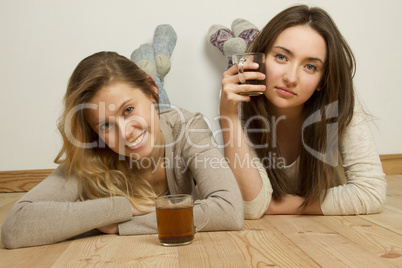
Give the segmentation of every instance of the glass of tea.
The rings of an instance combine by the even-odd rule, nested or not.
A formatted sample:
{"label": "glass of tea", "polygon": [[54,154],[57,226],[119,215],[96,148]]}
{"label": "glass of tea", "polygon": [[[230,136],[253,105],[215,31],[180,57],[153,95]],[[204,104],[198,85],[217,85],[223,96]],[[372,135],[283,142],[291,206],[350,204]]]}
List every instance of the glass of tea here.
{"label": "glass of tea", "polygon": [[158,232],[159,241],[165,246],[174,246],[190,244],[194,238],[195,233],[201,230],[208,223],[207,205],[203,202],[196,202],[200,205],[204,212],[205,217],[203,222],[197,227],[194,226],[193,211],[194,204],[192,196],[188,194],[179,194],[175,195],[167,195],[158,197],[155,201]]}
{"label": "glass of tea", "polygon": [[[245,80],[244,77],[244,72],[250,71],[255,72],[260,72],[264,74],[265,74],[265,55],[264,53],[254,52],[255,53],[250,53],[236,54],[232,56],[232,60],[234,64],[238,63],[238,70],[240,81],[243,84],[256,84],[256,85],[260,84],[264,85],[265,84],[265,80],[255,80],[257,79]],[[259,65],[258,69],[252,69],[248,70],[244,68],[244,63],[247,62],[255,62],[259,64]],[[260,91],[258,91],[253,92],[245,92],[239,93],[243,95],[253,96],[257,96],[262,94],[264,93]]]}

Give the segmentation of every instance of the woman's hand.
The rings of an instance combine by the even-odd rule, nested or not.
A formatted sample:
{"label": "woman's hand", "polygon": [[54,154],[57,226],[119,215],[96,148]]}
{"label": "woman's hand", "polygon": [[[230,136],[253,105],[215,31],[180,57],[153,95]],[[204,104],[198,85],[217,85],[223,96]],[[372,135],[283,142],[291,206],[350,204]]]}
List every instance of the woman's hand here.
{"label": "woman's hand", "polygon": [[147,214],[151,212],[155,211],[155,206],[151,206],[146,208],[147,209],[139,210],[139,209],[135,207],[131,204],[131,208],[132,216],[138,216]]}
{"label": "woman's hand", "polygon": [[102,227],[96,228],[100,231],[107,234],[117,234],[119,233],[118,224],[116,223],[108,225]]}
{"label": "woman's hand", "polygon": [[[222,89],[220,101],[220,115],[231,117],[233,116],[237,116],[238,110],[238,102],[246,102],[250,101],[250,96],[245,95],[241,95],[241,93],[245,93],[253,91],[259,91],[263,92],[266,88],[265,85],[240,84],[240,76],[244,76],[245,80],[255,79],[260,80],[265,80],[265,75],[259,72],[253,72],[249,71],[242,74],[238,74],[238,64],[233,65],[233,66],[223,73],[222,85]],[[251,62],[244,62],[244,69],[254,70],[258,68],[258,64]]]}
{"label": "woman's hand", "polygon": [[[112,224],[97,228],[100,231],[107,234],[117,234],[119,233],[118,224],[116,223],[114,224]],[[138,216],[150,213],[150,212],[155,211],[155,207],[153,206],[148,208],[144,210],[140,210],[131,205],[131,210],[132,216]]]}
{"label": "woman's hand", "polygon": [[280,201],[275,200],[271,200],[269,207],[265,214],[280,214],[295,215],[299,214],[318,215],[323,215],[320,204],[319,200],[308,206],[303,210],[300,209],[300,207],[304,201],[304,198],[300,196],[288,194],[283,197]]}

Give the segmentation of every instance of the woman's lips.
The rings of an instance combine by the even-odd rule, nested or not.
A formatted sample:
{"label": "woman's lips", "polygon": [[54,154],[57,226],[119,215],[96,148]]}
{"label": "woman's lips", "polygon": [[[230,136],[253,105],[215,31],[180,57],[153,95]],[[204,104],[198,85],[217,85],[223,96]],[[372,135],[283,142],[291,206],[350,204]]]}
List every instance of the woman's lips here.
{"label": "woman's lips", "polygon": [[284,96],[289,97],[296,95],[296,94],[289,89],[280,87],[276,87],[277,91],[279,94]]}
{"label": "woman's lips", "polygon": [[144,130],[133,142],[126,144],[126,147],[130,150],[135,150],[141,147],[146,141],[148,136],[147,134],[148,132]]}

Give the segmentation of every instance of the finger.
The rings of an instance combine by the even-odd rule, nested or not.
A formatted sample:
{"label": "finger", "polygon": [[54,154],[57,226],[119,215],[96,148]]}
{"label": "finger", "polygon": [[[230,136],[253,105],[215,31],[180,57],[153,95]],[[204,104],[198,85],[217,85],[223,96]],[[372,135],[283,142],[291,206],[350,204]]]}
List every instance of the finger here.
{"label": "finger", "polygon": [[[234,99],[236,97],[232,95],[251,95],[255,96],[258,95],[262,95],[266,89],[266,86],[262,84],[257,85],[251,84],[223,84],[223,88],[221,92],[221,98],[223,97],[229,99]],[[243,99],[242,99],[239,101],[248,101]]]}
{"label": "finger", "polygon": [[222,89],[222,90],[224,93],[221,99],[221,102],[225,103],[225,105],[236,105],[240,102],[246,102],[250,101],[250,97],[249,96],[240,94],[242,92],[236,92],[236,93],[226,89]]}
{"label": "finger", "polygon": [[232,76],[237,74],[238,72],[238,64],[236,63],[223,73],[223,77]]}
{"label": "finger", "polygon": [[241,67],[245,69],[243,70],[255,70],[259,68],[259,64],[258,63],[246,61],[247,62],[243,62]]}
{"label": "finger", "polygon": [[256,80],[261,81],[265,80],[266,76],[265,74],[260,72],[255,72],[247,71],[243,73],[240,73],[236,76],[238,76],[237,80],[241,83],[242,79],[244,78],[245,81],[250,80]]}
{"label": "finger", "polygon": [[244,74],[244,70],[243,72],[239,72],[238,76],[239,82],[240,84],[244,84],[246,83],[246,79]]}
{"label": "finger", "polygon": [[264,93],[266,89],[266,86],[264,85],[256,85],[246,84],[241,86],[241,91],[237,94],[246,95],[250,95],[250,94],[254,96],[265,94]]}

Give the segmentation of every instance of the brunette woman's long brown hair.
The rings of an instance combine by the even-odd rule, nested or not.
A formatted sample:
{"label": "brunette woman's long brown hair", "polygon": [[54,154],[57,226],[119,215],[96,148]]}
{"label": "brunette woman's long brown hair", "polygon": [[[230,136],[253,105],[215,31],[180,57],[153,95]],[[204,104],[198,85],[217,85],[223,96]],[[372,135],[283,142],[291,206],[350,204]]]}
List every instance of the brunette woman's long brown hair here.
{"label": "brunette woman's long brown hair", "polygon": [[63,147],[54,161],[58,164],[62,164],[68,176],[76,176],[79,182],[81,199],[93,199],[112,196],[126,196],[136,208],[140,208],[153,205],[156,195],[148,182],[143,178],[135,175],[135,170],[130,168],[130,159],[120,156],[105,145],[88,123],[85,116],[87,104],[96,94],[100,90],[106,86],[118,82],[127,84],[134,88],[138,88],[146,94],[158,101],[158,97],[154,89],[155,85],[152,79],[133,62],[126,58],[114,52],[98,52],[84,59],[79,63],[70,78],[64,100],[65,109],[58,122],[58,127],[63,139]]}
{"label": "brunette woman's long brown hair", "polygon": [[[349,46],[331,18],[324,10],[315,7],[311,8],[304,5],[289,7],[277,15],[267,24],[250,46],[249,51],[268,53],[271,49],[276,39],[281,32],[292,26],[305,25],[317,31],[325,40],[327,48],[327,57],[322,78],[319,84],[320,91],[316,91],[304,105],[303,115],[305,120],[314,115],[331,117],[331,123],[337,126],[337,130],[327,128],[328,122],[324,120],[319,120],[302,130],[303,141],[299,150],[299,174],[300,184],[297,194],[305,198],[302,208],[320,199],[321,195],[326,193],[335,175],[335,167],[323,158],[311,153],[306,149],[306,145],[319,153],[328,157],[328,147],[332,158],[337,156],[337,142],[344,132],[345,128],[350,122],[353,115],[354,103],[354,97],[353,78],[355,70],[355,58]],[[250,117],[249,128],[263,129],[267,127],[264,120],[255,120],[259,117],[270,120],[270,115],[268,111],[268,99],[263,95],[258,97],[252,97],[250,102],[242,104],[242,119],[245,123]],[[280,200],[288,191],[283,170],[269,164],[266,169],[273,188],[273,198]],[[252,143],[265,148],[256,148],[256,153],[260,159],[264,159],[270,152],[280,156],[280,151],[277,150],[276,146],[272,146],[270,132],[263,135],[256,133],[249,133],[248,137]]]}

